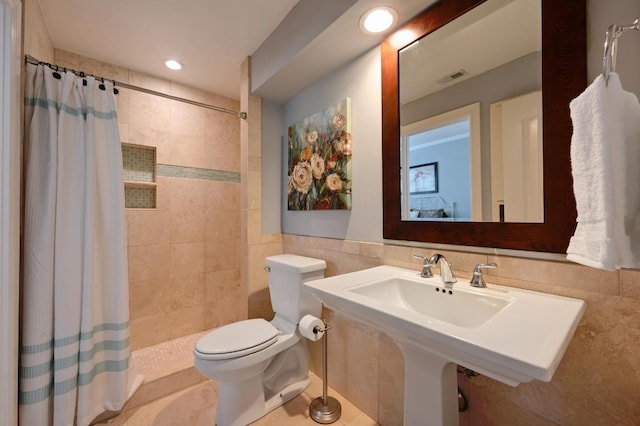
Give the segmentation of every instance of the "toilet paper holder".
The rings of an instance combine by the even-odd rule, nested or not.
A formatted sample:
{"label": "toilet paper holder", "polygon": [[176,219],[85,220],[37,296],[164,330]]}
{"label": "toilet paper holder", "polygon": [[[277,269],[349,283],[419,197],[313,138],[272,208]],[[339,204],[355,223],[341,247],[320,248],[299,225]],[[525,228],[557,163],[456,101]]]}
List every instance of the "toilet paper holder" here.
{"label": "toilet paper holder", "polygon": [[319,326],[315,326],[313,330],[314,335],[315,334],[319,333],[323,333],[327,331],[332,329],[332,327],[325,322],[323,321],[324,325],[323,328],[319,328]]}
{"label": "toilet paper holder", "polygon": [[320,333],[324,333],[322,341],[322,345],[323,395],[312,400],[309,407],[309,416],[316,422],[322,424],[328,424],[336,422],[341,417],[341,403],[334,398],[327,395],[328,370],[327,363],[327,339],[328,335],[326,332],[332,328],[323,318],[323,329],[316,325],[313,329],[314,334]]}

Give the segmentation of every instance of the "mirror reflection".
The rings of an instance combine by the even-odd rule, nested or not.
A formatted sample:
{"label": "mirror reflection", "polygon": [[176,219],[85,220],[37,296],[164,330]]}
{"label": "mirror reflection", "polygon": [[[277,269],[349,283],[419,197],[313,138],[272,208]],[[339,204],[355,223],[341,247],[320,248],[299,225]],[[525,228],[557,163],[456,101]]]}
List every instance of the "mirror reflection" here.
{"label": "mirror reflection", "polygon": [[523,0],[489,0],[464,15],[402,49],[399,54],[399,75],[402,220],[417,221],[544,222],[543,185],[541,59],[541,1]]}

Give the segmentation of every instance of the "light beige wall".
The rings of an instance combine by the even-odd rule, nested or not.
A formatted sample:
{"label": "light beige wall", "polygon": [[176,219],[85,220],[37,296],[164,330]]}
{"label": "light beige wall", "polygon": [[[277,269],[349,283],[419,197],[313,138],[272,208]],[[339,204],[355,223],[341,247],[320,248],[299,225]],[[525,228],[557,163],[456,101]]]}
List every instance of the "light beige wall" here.
{"label": "light beige wall", "polygon": [[261,135],[262,127],[261,99],[250,94],[250,60],[248,57],[241,67],[241,110],[248,113],[247,119],[241,122],[241,202],[242,216],[241,239],[241,276],[242,288],[246,293],[247,303],[246,307],[249,318],[261,317],[271,319],[273,315],[268,288],[268,282],[267,275],[264,270],[264,259],[269,256],[282,253],[282,243],[280,234],[263,234],[262,229],[262,139]]}
{"label": "light beige wall", "polygon": [[[460,426],[501,425],[530,425],[535,426],[558,425],[640,425],[640,405],[637,400],[640,384],[640,270],[604,271],[569,263],[470,253],[442,251],[452,263],[461,285],[469,278],[474,264],[481,262],[497,262],[498,269],[488,271],[487,282],[524,288],[583,299],[587,304],[587,310],[563,359],[551,382],[534,381],[514,388],[482,376],[467,379],[459,375],[459,384],[470,399],[470,410],[460,417]],[[385,335],[337,313],[326,310],[324,314],[334,328],[329,336],[329,384],[383,426],[402,425],[403,387],[403,360],[397,346]],[[321,258],[328,262],[327,277],[383,264],[387,264],[419,270],[421,264],[411,256],[415,252],[431,254],[432,250],[383,244],[288,235],[283,235],[283,248],[285,252]],[[313,369],[319,372],[318,345],[313,344]]]}
{"label": "light beige wall", "polygon": [[54,49],[38,0],[23,0],[23,33],[24,53],[46,62],[53,62],[54,56]]}
{"label": "light beige wall", "polygon": [[[159,176],[157,180],[157,209],[127,209],[131,347],[136,349],[246,318],[245,302],[240,287],[240,182]],[[118,99],[118,114],[121,142],[156,147],[157,164],[236,172],[240,172],[239,117],[131,90],[121,89]],[[163,80],[57,49],[54,61],[59,65],[180,97],[236,110],[240,107],[237,101]]]}

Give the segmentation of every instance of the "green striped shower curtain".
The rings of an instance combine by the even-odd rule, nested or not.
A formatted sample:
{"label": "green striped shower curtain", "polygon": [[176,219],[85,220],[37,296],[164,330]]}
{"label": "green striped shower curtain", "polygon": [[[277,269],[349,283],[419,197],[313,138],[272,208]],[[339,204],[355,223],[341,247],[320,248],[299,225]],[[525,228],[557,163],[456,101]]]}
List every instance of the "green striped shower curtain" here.
{"label": "green striped shower curtain", "polygon": [[142,381],[130,362],[127,263],[121,152],[112,84],[89,77],[80,77],[70,72],[56,72],[48,66],[27,64],[25,119],[25,193],[20,390],[20,425],[88,425],[95,417],[106,411],[118,411]]}

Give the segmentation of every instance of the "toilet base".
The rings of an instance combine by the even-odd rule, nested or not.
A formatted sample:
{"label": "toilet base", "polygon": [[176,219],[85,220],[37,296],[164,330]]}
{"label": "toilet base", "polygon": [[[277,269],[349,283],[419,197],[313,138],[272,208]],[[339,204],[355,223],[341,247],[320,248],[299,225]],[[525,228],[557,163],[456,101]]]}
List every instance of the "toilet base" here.
{"label": "toilet base", "polygon": [[264,394],[262,390],[262,376],[257,376],[241,382],[220,382],[216,414],[216,426],[244,426],[260,418],[302,393],[308,386],[310,382],[308,377],[287,386],[278,393],[265,401]]}

